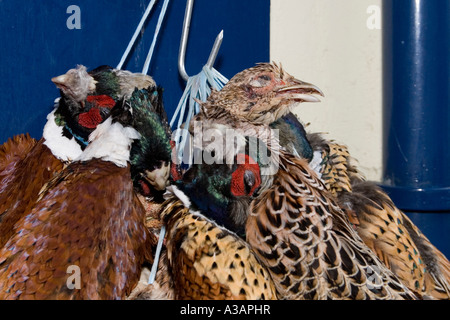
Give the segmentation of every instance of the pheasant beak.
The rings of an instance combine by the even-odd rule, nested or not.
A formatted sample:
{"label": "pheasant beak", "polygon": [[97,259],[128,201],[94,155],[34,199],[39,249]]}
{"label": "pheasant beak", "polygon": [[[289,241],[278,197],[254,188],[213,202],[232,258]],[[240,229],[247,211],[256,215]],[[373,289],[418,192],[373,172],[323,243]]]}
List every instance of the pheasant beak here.
{"label": "pheasant beak", "polygon": [[68,88],[68,75],[66,74],[61,75],[56,77],[53,77],[51,80],[57,87],[63,90],[67,90]]}
{"label": "pheasant beak", "polygon": [[155,169],[152,171],[146,170],[145,173],[144,177],[147,182],[153,186],[156,190],[161,191],[165,190],[166,187],[168,182],[170,171],[170,167],[171,167],[170,163],[165,163],[159,168]]}
{"label": "pheasant beak", "polygon": [[[70,80],[70,76],[68,74],[65,74],[55,77],[54,76],[51,80],[57,87],[58,88],[67,93],[73,96],[74,96],[73,92],[69,84]],[[86,101],[82,100],[81,99],[80,103],[83,110],[85,107],[85,102]],[[95,90],[95,86],[94,84],[94,88]]]}
{"label": "pheasant beak", "polygon": [[91,76],[90,80],[91,80],[89,84],[89,90],[93,92],[94,91],[96,90],[96,84],[99,82],[93,79],[95,78],[93,78]]}
{"label": "pheasant beak", "polygon": [[295,79],[289,82],[293,83],[283,87],[277,91],[277,95],[284,96],[290,100],[294,100],[298,102],[320,102],[319,98],[313,95],[315,94],[324,97],[323,92],[316,86],[312,84],[308,83]]}
{"label": "pheasant beak", "polygon": [[85,100],[89,92],[94,92],[96,88],[97,81],[90,75],[86,72],[86,68],[83,66],[78,66],[77,69],[71,69],[65,74],[52,78],[51,81],[61,90],[66,94],[70,95],[72,98],[78,102]]}

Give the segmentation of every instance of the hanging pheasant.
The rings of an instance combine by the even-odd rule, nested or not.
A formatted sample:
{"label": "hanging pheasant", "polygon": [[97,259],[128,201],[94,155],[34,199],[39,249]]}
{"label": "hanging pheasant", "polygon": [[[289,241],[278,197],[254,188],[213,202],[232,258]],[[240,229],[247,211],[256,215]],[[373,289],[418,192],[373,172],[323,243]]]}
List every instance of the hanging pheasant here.
{"label": "hanging pheasant", "polygon": [[[399,299],[403,297],[412,297],[399,281],[377,260],[375,256],[360,240],[348,223],[345,216],[329,196],[323,185],[308,167],[306,161],[282,153],[280,165],[282,169],[276,174],[272,185],[253,200],[250,207],[238,206],[244,210],[229,210],[225,206],[227,196],[226,189],[214,187],[233,177],[225,169],[213,171],[205,170],[208,166],[204,164],[193,166],[185,175],[194,176],[195,188],[189,188],[187,183],[179,187],[186,190],[192,189],[191,194],[196,195],[201,204],[208,203],[206,192],[214,195],[216,205],[219,209],[216,214],[205,211],[206,216],[217,221],[240,234],[241,227],[246,225],[246,238],[270,271],[278,290],[278,297],[285,299],[374,299],[378,298]],[[227,222],[233,218],[233,223]],[[202,174],[201,169],[207,172]],[[211,128],[203,128],[207,131]]]}
{"label": "hanging pheasant", "polygon": [[[136,299],[144,299],[152,297],[160,297],[161,292],[165,292],[164,297],[172,297],[166,293],[171,291],[175,299],[193,299],[197,300],[210,299],[276,299],[275,289],[268,272],[245,242],[236,234],[229,231],[225,227],[243,223],[234,220],[247,211],[251,198],[261,184],[259,165],[247,154],[245,148],[236,151],[232,162],[220,164],[197,164],[192,166],[175,185],[169,186],[165,201],[161,206],[161,218],[168,229],[163,257],[163,267],[158,271],[155,283],[147,286],[143,283],[141,289],[132,296]],[[166,289],[170,282],[172,290]],[[215,217],[216,221],[207,217]],[[226,212],[232,215],[226,216]]]}
{"label": "hanging pheasant", "polygon": [[326,139],[320,133],[307,133],[298,119],[294,114],[290,113],[271,124],[271,128],[280,130],[280,144],[291,153],[307,160],[310,166],[324,182],[326,189],[332,193],[362,239],[397,276],[406,286],[424,296],[440,299],[450,299],[450,264],[447,259],[420,231],[406,215],[398,209],[386,193],[374,183],[366,180],[356,165],[357,161],[352,158],[346,146]]}
{"label": "hanging pheasant", "polygon": [[123,71],[116,71],[108,67],[101,67],[94,70],[89,74],[84,66],[79,66],[75,69],[70,70],[65,74],[51,79],[61,90],[61,97],[57,102],[55,109],[47,116],[47,122],[43,131],[43,137],[31,147],[26,145],[27,154],[1,175],[0,212],[0,249],[12,234],[14,224],[33,207],[40,191],[44,184],[48,181],[68,163],[77,158],[88,144],[88,136],[109,114],[117,99],[121,97],[132,93],[129,83],[136,85],[147,85],[154,82],[150,77]]}
{"label": "hanging pheasant", "polygon": [[[273,177],[272,184],[262,189],[260,194],[252,203],[246,225],[246,238],[258,256],[268,268],[275,283],[279,297],[286,299],[413,299],[417,297],[400,282],[390,270],[380,262],[376,256],[361,240],[315,173],[308,166],[307,161],[299,159],[277,148],[277,139],[267,144],[270,152],[279,154],[279,170]],[[197,117],[210,125],[227,125],[263,139],[270,131],[270,124],[287,114],[296,102],[318,100],[310,94],[321,94],[320,90],[311,84],[307,84],[292,77],[275,64],[262,64],[245,70],[231,79],[220,92],[216,92],[202,105],[203,111]]]}
{"label": "hanging pheasant", "polygon": [[388,195],[373,182],[366,181],[356,166],[356,160],[352,158],[346,146],[327,140],[319,133],[303,134],[291,138],[294,140],[309,141],[310,146],[298,149],[301,158],[310,154],[310,149],[320,153],[320,165],[313,165],[319,173],[326,187],[336,198],[340,206],[345,212],[361,238],[398,277],[405,285],[423,295],[439,299],[450,299],[450,264],[447,258],[428,240],[405,214],[397,208]]}
{"label": "hanging pheasant", "polygon": [[[156,242],[143,224],[145,212],[134,191],[130,171],[129,159],[132,141],[140,138],[140,134],[132,127],[133,123],[132,111],[128,101],[119,101],[111,111],[111,116],[96,128],[90,136],[91,142],[78,159],[70,164],[50,181],[41,193],[39,200],[31,212],[17,222],[14,235],[0,252],[0,299],[121,299],[126,297],[137,283],[143,261],[152,262],[151,248]],[[68,286],[68,269],[74,266],[80,269],[80,287],[73,289]]]}
{"label": "hanging pheasant", "polygon": [[276,299],[275,290],[269,274],[265,268],[259,261],[248,245],[236,235],[221,227],[198,212],[189,208],[189,202],[183,203],[185,196],[171,197],[165,202],[162,217],[167,224],[167,244],[168,258],[171,269],[177,299],[192,299],[196,300],[207,299],[222,300],[227,299],[247,299],[251,300],[268,299]]}
{"label": "hanging pheasant", "polygon": [[304,161],[288,154],[281,154],[281,169],[276,175],[273,185],[254,201],[246,227],[247,240],[266,264],[271,272],[280,294],[287,299],[414,299],[415,295],[404,286],[394,275],[359,238],[340,209],[326,191],[322,183]]}
{"label": "hanging pheasant", "polygon": [[[23,214],[31,209],[37,199],[38,193],[42,187],[52,176],[63,168],[63,161],[68,161],[78,156],[82,151],[80,146],[75,142],[62,135],[63,128],[58,126],[56,122],[59,117],[54,115],[63,113],[61,109],[67,109],[66,114],[69,108],[73,109],[87,97],[88,91],[95,89],[95,80],[86,72],[85,68],[80,67],[76,69],[71,70],[65,75],[67,84],[67,95],[62,90],[62,97],[59,107],[50,113],[48,117],[48,121],[44,129],[43,137],[30,149],[28,155],[19,161],[12,172],[3,178],[2,183],[2,192],[0,198],[0,214],[1,218],[0,231],[0,247],[2,247],[12,234],[12,227],[20,218]],[[70,101],[71,108],[67,102],[65,101]]]}

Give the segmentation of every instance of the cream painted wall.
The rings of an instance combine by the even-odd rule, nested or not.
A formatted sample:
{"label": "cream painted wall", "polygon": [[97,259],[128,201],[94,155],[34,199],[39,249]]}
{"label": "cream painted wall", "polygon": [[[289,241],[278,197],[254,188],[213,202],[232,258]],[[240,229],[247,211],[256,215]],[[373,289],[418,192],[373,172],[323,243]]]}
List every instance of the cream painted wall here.
{"label": "cream painted wall", "polygon": [[315,84],[326,94],[321,103],[302,103],[294,111],[304,123],[311,123],[306,130],[317,132],[326,132],[328,137],[348,146],[351,154],[359,161],[359,167],[369,180],[380,181],[382,164],[382,140],[381,29],[370,29],[367,25],[367,21],[378,22],[376,12],[367,10],[370,6],[374,5],[380,8],[382,0],[271,0],[271,60],[281,63],[286,71],[297,78]]}

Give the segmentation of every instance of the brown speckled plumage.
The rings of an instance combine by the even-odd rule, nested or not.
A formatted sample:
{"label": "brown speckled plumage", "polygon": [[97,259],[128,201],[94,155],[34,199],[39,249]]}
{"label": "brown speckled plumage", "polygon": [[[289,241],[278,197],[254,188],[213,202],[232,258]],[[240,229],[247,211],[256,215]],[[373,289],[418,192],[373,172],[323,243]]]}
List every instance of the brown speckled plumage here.
{"label": "brown speckled plumage", "polygon": [[380,262],[374,254],[358,237],[337,205],[325,189],[324,185],[309,168],[306,161],[284,153],[282,159],[283,167],[275,177],[273,186],[253,202],[252,213],[247,222],[247,240],[258,255],[267,266],[275,282],[279,295],[285,299],[416,299],[415,295],[402,285],[392,272]]}
{"label": "brown speckled plumage", "polygon": [[[16,224],[14,235],[0,252],[0,299],[120,299],[129,294],[138,281],[142,264],[145,260],[152,261],[150,247],[155,244],[154,239],[148,232],[143,223],[145,212],[133,190],[129,167],[121,168],[110,162],[94,159],[85,163],[73,162],[51,181],[42,197],[33,210]],[[81,273],[81,288],[72,290],[67,287],[66,281],[71,274],[66,272],[71,265],[79,266]]]}
{"label": "brown speckled plumage", "polygon": [[164,209],[161,215],[167,225],[167,254],[177,299],[216,300],[247,299],[251,300],[268,299],[276,299],[275,290],[269,274],[265,268],[256,257],[248,245],[236,235],[217,225],[213,222],[200,214],[194,212],[187,208],[177,197],[171,196],[163,205]]}
{"label": "brown speckled plumage", "polygon": [[441,299],[450,299],[450,264],[447,258],[428,240],[405,214],[397,208],[388,195],[373,182],[367,181],[356,167],[356,162],[351,156],[346,146],[325,139],[319,134],[314,133],[307,136],[314,150],[320,151],[322,155],[321,174],[326,187],[336,198],[340,206],[348,215],[360,237],[397,276],[407,287],[426,297]]}

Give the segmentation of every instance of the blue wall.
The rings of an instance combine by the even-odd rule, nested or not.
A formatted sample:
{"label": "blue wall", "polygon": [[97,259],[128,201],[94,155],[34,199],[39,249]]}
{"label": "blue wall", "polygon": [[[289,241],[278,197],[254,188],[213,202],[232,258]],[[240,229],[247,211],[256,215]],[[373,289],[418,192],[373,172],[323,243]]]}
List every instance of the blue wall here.
{"label": "blue wall", "polygon": [[[0,144],[15,134],[29,132],[33,137],[40,138],[46,119],[59,92],[50,79],[65,72],[80,63],[91,69],[104,64],[117,65],[145,9],[150,1],[98,0],[55,0],[33,1],[0,0],[0,75]],[[197,74],[206,62],[217,33],[224,29],[224,40],[214,67],[229,78],[238,72],[257,63],[269,60],[269,24],[270,0],[226,0],[195,0],[186,58],[186,70],[190,76]],[[186,1],[170,0],[163,27],[160,33],[149,73],[165,90],[164,101],[170,118],[184,89],[185,83],[178,75],[177,59]],[[146,31],[138,41],[131,57],[124,68],[134,72],[141,72],[151,42],[163,0],[158,0],[146,26]],[[70,5],[78,5],[81,11],[81,29],[68,29],[66,23],[71,14],[65,13]]]}

